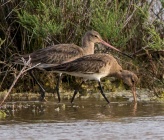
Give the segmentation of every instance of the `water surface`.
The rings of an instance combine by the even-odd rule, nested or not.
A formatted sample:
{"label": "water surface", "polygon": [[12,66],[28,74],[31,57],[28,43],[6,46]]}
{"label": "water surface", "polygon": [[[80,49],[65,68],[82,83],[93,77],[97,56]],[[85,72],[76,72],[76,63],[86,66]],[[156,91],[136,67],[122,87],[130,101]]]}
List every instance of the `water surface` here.
{"label": "water surface", "polygon": [[54,102],[46,102],[42,103],[38,102],[21,102],[7,103],[5,107],[8,111],[8,115],[6,119],[0,120],[0,132],[1,134],[0,139],[11,140],[9,139],[15,140],[19,139],[32,140],[49,140],[53,139],[68,140],[78,140],[76,139],[85,140],[100,140],[112,139],[116,140],[129,139],[160,139],[164,139],[164,103],[140,102],[134,105],[133,103],[129,102],[113,102],[109,105],[104,101],[88,99],[89,100],[77,100],[73,106],[69,101],[63,101],[59,104]]}

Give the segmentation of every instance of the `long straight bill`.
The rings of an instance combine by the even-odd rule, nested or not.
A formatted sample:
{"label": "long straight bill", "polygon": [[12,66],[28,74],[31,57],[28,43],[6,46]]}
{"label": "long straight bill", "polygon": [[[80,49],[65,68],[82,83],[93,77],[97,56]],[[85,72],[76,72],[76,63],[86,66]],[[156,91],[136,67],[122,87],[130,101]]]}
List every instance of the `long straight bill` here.
{"label": "long straight bill", "polygon": [[137,100],[136,89],[135,85],[134,85],[131,90],[132,90],[133,98],[134,98],[134,102],[137,103]]}
{"label": "long straight bill", "polygon": [[109,44],[103,40],[101,40],[101,43],[105,45],[106,46],[107,46],[116,51],[130,58],[134,58],[133,57],[121,51],[113,46]]}

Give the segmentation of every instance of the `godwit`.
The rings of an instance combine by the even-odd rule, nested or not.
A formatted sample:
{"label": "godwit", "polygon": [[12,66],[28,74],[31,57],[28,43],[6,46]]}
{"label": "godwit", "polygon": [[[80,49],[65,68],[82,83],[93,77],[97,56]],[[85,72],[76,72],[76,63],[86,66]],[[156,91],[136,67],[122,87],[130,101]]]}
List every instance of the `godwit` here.
{"label": "godwit", "polygon": [[[46,70],[53,71],[59,73],[64,73],[70,75],[79,77],[83,77],[84,80],[83,81],[80,85],[81,86],[85,80],[89,79],[90,80],[94,80],[98,81],[99,87],[100,87],[100,91],[102,95],[109,104],[109,100],[106,97],[104,93],[102,88],[100,79],[107,76],[113,76],[123,80],[124,83],[131,87],[131,89],[133,94],[134,102],[137,102],[136,93],[136,86],[138,79],[136,75],[130,71],[126,70],[123,70],[121,66],[118,63],[116,59],[112,56],[108,54],[91,54],[79,58],[70,62],[47,68],[46,69]],[[74,99],[76,94],[77,94],[77,90],[75,90],[71,103],[72,103]]]}
{"label": "godwit", "polygon": [[[16,63],[18,64],[22,64],[19,59],[22,57],[26,59],[26,60],[29,59],[29,55],[31,58],[31,63],[34,65],[38,63],[42,63],[36,68],[40,68],[43,69],[47,67],[54,66],[63,63],[71,61],[85,55],[94,54],[94,44],[97,43],[101,43],[125,55],[127,55],[114,47],[107,43],[103,40],[98,32],[91,30],[93,31],[90,31],[86,32],[82,39],[82,46],[80,47],[74,44],[60,44],[41,49],[29,54],[23,55],[19,57],[16,58]],[[41,98],[44,99],[45,95],[45,91],[44,89],[35,77],[31,70],[30,73],[33,78],[41,89]],[[60,102],[60,98],[59,89],[60,78],[62,73],[60,73],[57,80],[56,89],[58,97],[58,101]]]}

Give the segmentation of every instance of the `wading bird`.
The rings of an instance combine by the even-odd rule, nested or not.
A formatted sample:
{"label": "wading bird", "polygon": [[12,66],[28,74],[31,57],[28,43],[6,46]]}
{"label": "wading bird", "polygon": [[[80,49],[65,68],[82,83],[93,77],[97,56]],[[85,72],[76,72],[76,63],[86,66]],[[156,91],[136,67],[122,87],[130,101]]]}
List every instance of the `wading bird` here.
{"label": "wading bird", "polygon": [[[28,60],[30,55],[32,65],[37,65],[35,64],[41,63],[40,65],[35,68],[44,69],[47,67],[53,66],[71,61],[83,56],[91,54],[94,54],[94,44],[96,43],[100,43],[123,54],[129,56],[116,48],[112,46],[103,40],[98,32],[91,30],[93,31],[90,31],[86,32],[82,39],[82,46],[80,47],[74,44],[61,44],[50,46],[46,48],[40,49],[29,54],[22,55],[18,57],[15,58],[15,63],[18,64],[23,64],[21,60],[20,62],[20,58],[22,57],[26,60]],[[30,73],[30,74],[36,82],[39,87],[40,87],[41,91],[41,99],[43,100],[45,96],[45,90],[35,77],[31,70]],[[59,103],[60,102],[60,98],[59,89],[60,78],[62,73],[59,73],[56,86],[56,90],[58,98]]]}
{"label": "wading bird", "polygon": [[[131,89],[133,94],[134,102],[137,102],[136,93],[136,86],[138,79],[138,77],[132,72],[127,70],[123,70],[121,66],[119,65],[117,61],[112,55],[106,54],[91,54],[79,58],[75,60],[52,67],[46,68],[46,70],[51,71],[53,71],[59,73],[63,73],[74,76],[81,77],[84,79],[80,85],[80,86],[87,80],[94,80],[98,81],[99,87],[100,87],[100,91],[102,95],[109,104],[109,100],[106,97],[104,93],[101,85],[101,81],[100,79],[107,76],[115,77],[123,80],[124,83],[128,85]],[[76,89],[72,98],[71,103],[72,103],[77,93],[77,91]]]}

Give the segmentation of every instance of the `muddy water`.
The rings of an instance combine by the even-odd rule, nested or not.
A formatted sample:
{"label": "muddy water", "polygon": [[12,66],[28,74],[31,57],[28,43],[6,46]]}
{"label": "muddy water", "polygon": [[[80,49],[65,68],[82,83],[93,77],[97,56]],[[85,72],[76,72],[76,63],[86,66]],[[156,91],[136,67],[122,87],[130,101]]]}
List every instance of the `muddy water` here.
{"label": "muddy water", "polygon": [[6,108],[8,116],[4,119],[0,120],[0,139],[4,140],[54,140],[101,140],[112,139],[116,140],[129,139],[149,139],[153,140],[157,139],[160,140],[164,139],[164,103],[143,102],[139,102],[136,106],[132,103],[128,102],[113,102],[109,105],[106,105],[105,101],[98,101],[89,99],[84,101],[76,100],[75,104],[71,105],[69,101],[63,101],[59,104],[52,102],[46,102],[42,103],[38,102],[20,102],[8,103],[2,108],[4,109]]}

